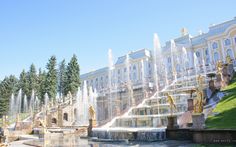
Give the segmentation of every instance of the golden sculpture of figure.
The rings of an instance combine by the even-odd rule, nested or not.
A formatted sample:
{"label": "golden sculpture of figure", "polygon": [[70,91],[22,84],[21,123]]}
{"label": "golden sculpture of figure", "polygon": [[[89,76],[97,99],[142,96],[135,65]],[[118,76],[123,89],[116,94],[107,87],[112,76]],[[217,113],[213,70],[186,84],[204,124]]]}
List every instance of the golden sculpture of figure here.
{"label": "golden sculpture of figure", "polygon": [[230,56],[228,54],[226,57],[226,61],[228,64],[232,64],[232,60]]}
{"label": "golden sculpture of figure", "polygon": [[173,98],[171,95],[170,96],[168,92],[167,94],[167,100],[170,106],[171,116],[173,115],[173,108],[176,109],[177,109]]}
{"label": "golden sculpture of figure", "polygon": [[96,118],[95,117],[96,113],[93,106],[90,106],[89,109],[89,119],[95,120]]}
{"label": "golden sculpture of figure", "polygon": [[202,113],[203,111],[203,106],[204,102],[203,97],[203,92],[201,90],[197,89],[196,92],[197,97],[196,102],[194,106],[194,113]]}
{"label": "golden sculpture of figure", "polygon": [[223,64],[222,61],[218,61],[216,65],[217,71],[217,73],[222,73]]}

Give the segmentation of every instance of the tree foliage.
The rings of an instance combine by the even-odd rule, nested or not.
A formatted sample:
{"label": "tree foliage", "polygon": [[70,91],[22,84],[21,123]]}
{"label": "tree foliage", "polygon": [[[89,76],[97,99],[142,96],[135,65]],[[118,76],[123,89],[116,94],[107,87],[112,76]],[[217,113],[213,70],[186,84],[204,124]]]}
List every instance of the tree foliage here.
{"label": "tree foliage", "polygon": [[71,92],[72,95],[75,95],[79,86],[80,86],[80,69],[77,59],[76,55],[73,55],[73,56],[68,64],[66,72],[66,82],[65,91],[66,93]]}

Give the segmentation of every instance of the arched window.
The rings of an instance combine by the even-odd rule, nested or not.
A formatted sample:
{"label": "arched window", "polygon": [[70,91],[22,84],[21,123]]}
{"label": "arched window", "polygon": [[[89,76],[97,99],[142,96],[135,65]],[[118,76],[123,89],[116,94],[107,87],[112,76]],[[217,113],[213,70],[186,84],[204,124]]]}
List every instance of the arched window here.
{"label": "arched window", "polygon": [[224,46],[229,46],[231,43],[230,39],[225,39],[224,44],[226,45]]}
{"label": "arched window", "polygon": [[208,49],[205,50],[205,55],[208,56],[209,52],[208,53]]}
{"label": "arched window", "polygon": [[52,118],[52,124],[57,124],[57,119],[56,118]]}
{"label": "arched window", "polygon": [[218,47],[218,45],[215,41],[212,45],[213,50],[214,49],[217,49]]}
{"label": "arched window", "polygon": [[68,121],[68,113],[64,113],[63,116],[63,120]]}
{"label": "arched window", "polygon": [[136,78],[136,72],[134,72],[133,75],[133,79],[135,82]]}
{"label": "arched window", "polygon": [[231,59],[234,59],[234,57],[232,49],[228,49],[227,51],[227,55],[230,56]]}
{"label": "arched window", "polygon": [[201,55],[199,51],[197,51],[196,54],[197,57],[199,58]]}
{"label": "arched window", "polygon": [[215,52],[214,55],[214,60],[215,62],[219,61],[219,56],[218,52]]}

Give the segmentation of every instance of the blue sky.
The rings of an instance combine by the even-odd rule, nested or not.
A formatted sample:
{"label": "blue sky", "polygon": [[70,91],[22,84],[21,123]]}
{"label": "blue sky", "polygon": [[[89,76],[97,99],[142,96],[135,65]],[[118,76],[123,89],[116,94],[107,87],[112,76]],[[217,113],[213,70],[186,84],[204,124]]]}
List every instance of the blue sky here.
{"label": "blue sky", "polygon": [[125,54],[129,51],[144,48],[153,49],[152,43],[153,33],[158,33],[162,43],[179,36],[181,27],[186,27],[192,35],[196,35],[200,29],[206,32],[210,24],[215,23],[219,23],[231,19],[236,16],[235,0],[173,0],[82,0],[1,0],[0,5],[0,79],[2,79],[7,75],[14,74],[18,76],[22,69],[28,70],[31,63],[35,64],[38,69],[40,67],[44,69],[49,57],[55,54],[59,62],[65,58],[68,63],[73,54],[77,55],[81,68],[81,73],[83,73],[103,67],[107,65],[107,53],[109,48],[113,49],[114,58]]}

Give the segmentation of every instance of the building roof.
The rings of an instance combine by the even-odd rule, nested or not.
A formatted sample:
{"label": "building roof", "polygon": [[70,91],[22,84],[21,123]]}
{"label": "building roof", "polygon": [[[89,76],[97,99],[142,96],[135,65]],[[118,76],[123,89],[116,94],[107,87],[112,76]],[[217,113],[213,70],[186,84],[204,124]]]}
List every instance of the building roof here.
{"label": "building roof", "polygon": [[[151,51],[146,49],[139,49],[141,50],[133,51],[132,51],[129,53],[128,54],[131,60],[132,59],[137,59],[142,58],[147,56],[148,57],[152,56],[151,55]],[[126,55],[119,57],[116,63],[115,62],[116,65],[120,64],[124,64],[126,59]]]}
{"label": "building roof", "polygon": [[103,67],[105,68],[101,68],[97,70],[89,72],[89,73],[82,74],[80,77],[82,79],[86,79],[91,76],[101,74],[109,72],[108,71],[108,67]]}
{"label": "building roof", "polygon": [[228,29],[230,26],[235,25],[236,25],[236,17],[233,19],[228,21],[209,27],[209,31],[207,33],[203,33],[203,34],[195,36],[196,37],[191,38],[191,41],[193,46],[196,45],[204,43],[208,37],[209,37],[221,34],[225,32],[227,28]]}

